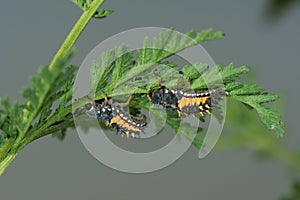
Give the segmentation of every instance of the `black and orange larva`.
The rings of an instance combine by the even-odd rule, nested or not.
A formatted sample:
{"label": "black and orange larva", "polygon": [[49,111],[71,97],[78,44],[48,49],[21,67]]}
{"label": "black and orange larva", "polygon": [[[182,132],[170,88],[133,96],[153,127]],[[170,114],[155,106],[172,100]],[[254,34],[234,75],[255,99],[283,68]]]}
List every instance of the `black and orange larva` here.
{"label": "black and orange larva", "polygon": [[172,90],[172,91],[177,97],[178,102],[177,105],[177,110],[179,114],[183,113],[188,115],[193,114],[197,114],[197,113],[202,117],[204,117],[206,113],[207,114],[211,114],[211,110],[215,107],[216,107],[226,94],[226,92],[219,89],[210,89],[210,90],[199,92],[184,92],[180,90]]}
{"label": "black and orange larva", "polygon": [[85,105],[86,114],[91,117],[93,118],[97,118],[99,121],[104,122],[109,126],[117,130],[117,134],[121,134],[122,137],[126,136],[127,138],[131,137],[133,138],[137,138],[139,137],[142,132],[143,134],[142,128],[146,126],[146,122],[140,122],[142,121],[136,119],[129,114],[124,111],[121,107],[128,105],[128,104],[132,98],[129,99],[128,102],[122,105],[110,104],[109,105],[108,101],[106,94],[105,97],[104,101],[98,102],[94,102],[92,101],[86,104]]}
{"label": "black and orange larva", "polygon": [[212,89],[205,91],[198,92],[186,91],[187,86],[191,80],[189,79],[182,90],[176,89],[178,83],[181,77],[179,77],[173,89],[169,89],[162,85],[159,79],[154,75],[159,85],[158,89],[154,89],[149,91],[148,96],[149,101],[150,101],[156,105],[160,105],[164,108],[173,110],[177,110],[179,116],[182,114],[191,115],[198,114],[202,117],[205,117],[206,114],[210,114],[213,107],[217,106],[226,94],[226,91],[219,89]]}

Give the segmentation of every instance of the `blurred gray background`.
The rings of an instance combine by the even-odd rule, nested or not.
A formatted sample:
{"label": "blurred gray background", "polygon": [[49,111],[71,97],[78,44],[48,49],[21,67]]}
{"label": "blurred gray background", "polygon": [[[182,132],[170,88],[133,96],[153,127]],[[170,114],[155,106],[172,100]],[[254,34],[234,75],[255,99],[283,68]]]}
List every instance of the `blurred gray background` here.
{"label": "blurred gray background", "polygon": [[[196,148],[192,147],[174,164],[162,170],[147,174],[137,175],[122,173],[106,167],[93,158],[82,145],[75,131],[70,131],[63,143],[49,136],[34,142],[25,148],[11,164],[0,178],[0,200],[29,199],[127,199],[191,199],[272,200],[289,191],[290,175],[284,165],[276,161],[255,162],[251,149],[226,152],[213,151],[205,160],[198,160]],[[259,84],[271,92],[280,94],[285,101],[283,117],[287,127],[286,144],[293,148],[300,142],[298,133],[299,91],[300,2],[296,2],[287,10],[274,18],[270,17],[269,1],[265,0],[240,1],[236,0],[183,1],[175,0],[171,1],[161,0],[144,1],[140,0],[114,1],[106,0],[104,7],[116,11],[105,20],[92,20],[75,45],[78,50],[72,62],[79,65],[86,55],[100,42],[112,35],[128,29],[145,26],[172,27],[181,32],[185,32],[191,29],[199,30],[210,27],[226,32],[226,39],[203,44],[216,63],[226,64],[233,61],[236,65],[248,64]],[[18,1],[2,1],[0,8],[0,64],[1,68],[0,79],[0,87],[1,97],[8,95],[14,100],[20,100],[19,90],[29,84],[28,76],[34,74],[40,65],[49,63],[63,40],[82,12],[68,0],[20,0]]]}

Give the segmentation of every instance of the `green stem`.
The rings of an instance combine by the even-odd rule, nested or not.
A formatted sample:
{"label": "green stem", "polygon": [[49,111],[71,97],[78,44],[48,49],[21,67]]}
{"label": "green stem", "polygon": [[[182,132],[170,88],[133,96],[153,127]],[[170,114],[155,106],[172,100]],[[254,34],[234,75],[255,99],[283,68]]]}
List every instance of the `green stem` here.
{"label": "green stem", "polygon": [[[74,26],[66,38],[56,54],[51,62],[49,66],[49,71],[53,70],[54,67],[59,61],[67,53],[71,50],[81,33],[89,22],[97,10],[103,2],[105,0],[94,0],[90,5],[88,9],[83,12],[83,13]],[[0,164],[0,175],[1,175],[20,150],[30,142],[30,140],[26,140],[25,145],[23,139],[25,135],[26,135],[28,131],[30,126],[28,126],[23,133],[20,133],[13,146],[12,149],[11,153],[6,156]],[[36,115],[32,115],[34,116],[32,120],[33,120]]]}
{"label": "green stem", "polygon": [[[49,66],[49,70],[53,70],[53,68],[66,53],[71,50],[71,49],[75,43],[79,36],[82,31],[83,31],[87,24],[91,19],[98,8],[103,2],[105,0],[95,0],[90,6],[82,15],[78,20],[63,43]],[[12,149],[13,153],[19,151],[19,147],[22,142],[23,139],[26,135],[30,127],[31,123],[35,118],[38,114],[40,110],[40,108],[35,110],[35,113],[32,114],[30,119],[28,121],[28,125],[20,134],[16,140],[16,141]],[[45,94],[44,99],[48,96]]]}
{"label": "green stem", "polygon": [[53,70],[53,68],[57,63],[65,54],[71,50],[79,36],[93,16],[99,7],[103,2],[105,0],[94,0],[90,5],[88,9],[83,13],[67,37],[54,57],[52,61],[49,66],[49,70]]}
{"label": "green stem", "polygon": [[8,154],[2,162],[1,160],[0,167],[0,176],[2,175],[5,170],[15,157],[17,155],[15,154]]}

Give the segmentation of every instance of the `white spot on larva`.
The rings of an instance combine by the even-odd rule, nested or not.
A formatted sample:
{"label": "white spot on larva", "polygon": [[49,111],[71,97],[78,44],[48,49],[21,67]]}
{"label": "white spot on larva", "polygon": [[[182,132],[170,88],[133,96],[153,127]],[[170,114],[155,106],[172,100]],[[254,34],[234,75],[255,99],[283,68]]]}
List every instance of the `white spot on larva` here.
{"label": "white spot on larva", "polygon": [[124,116],[121,112],[120,116],[123,117]]}
{"label": "white spot on larva", "polygon": [[183,95],[184,94],[183,91],[180,91],[180,94]]}

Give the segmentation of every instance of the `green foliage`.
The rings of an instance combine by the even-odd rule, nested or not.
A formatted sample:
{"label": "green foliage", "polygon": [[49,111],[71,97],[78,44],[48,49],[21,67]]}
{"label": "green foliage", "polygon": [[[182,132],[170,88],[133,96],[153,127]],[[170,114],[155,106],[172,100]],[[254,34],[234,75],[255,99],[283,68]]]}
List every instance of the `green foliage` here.
{"label": "green foliage", "polygon": [[242,74],[247,74],[249,71],[248,67],[243,66],[236,68],[234,66],[231,62],[230,64],[224,67],[220,65],[213,67],[209,72],[208,70],[203,73],[202,76],[195,80],[192,84],[192,89],[196,90],[205,88],[206,85],[214,85],[220,83],[220,79],[222,80],[226,91],[229,92],[229,96],[247,105],[256,110],[260,118],[264,124],[269,130],[273,130],[280,136],[282,136],[284,132],[284,124],[281,120],[280,114],[270,109],[263,104],[274,101],[278,99],[278,95],[270,94],[266,93],[263,88],[261,88],[256,85],[247,85],[237,81]]}
{"label": "green foliage", "polygon": [[[90,6],[93,1],[94,0],[72,0],[72,2],[78,6],[78,7],[84,11],[86,11]],[[113,13],[113,11],[112,10],[108,10],[101,8],[103,9],[101,9],[97,11],[96,12],[93,17],[96,18],[101,19],[99,18],[104,18]]]}
{"label": "green foliage", "polygon": [[272,110],[264,105],[264,103],[266,103],[274,101],[278,99],[279,97],[278,95],[270,94],[266,93],[260,88],[255,85],[244,85],[243,87],[236,90],[231,91],[230,94],[231,97],[247,105],[256,110],[260,118],[266,127],[270,130],[272,130],[276,132],[279,136],[283,136],[284,130],[284,124],[281,120],[281,115],[275,111]]}
{"label": "green foliage", "polygon": [[226,117],[226,121],[222,136],[218,142],[217,147],[220,150],[235,150],[243,148],[250,148],[254,150],[260,159],[275,159],[287,165],[290,169],[298,171],[300,170],[300,149],[298,148],[294,149],[286,147],[284,140],[276,135],[269,134],[275,130],[267,130],[259,121],[255,112],[249,112],[249,108],[241,106],[239,102],[232,98],[228,98],[227,107],[230,108],[230,112],[227,112]]}
{"label": "green foliage", "polygon": [[[103,98],[103,92],[111,96],[135,94],[136,98],[131,105],[137,114],[141,108],[150,110],[151,105],[144,94],[151,89],[159,87],[152,73],[159,73],[161,82],[169,86],[173,86],[178,76],[178,70],[182,70],[184,80],[180,84],[184,84],[189,76],[193,79],[190,85],[190,89],[199,90],[224,86],[230,97],[243,103],[256,110],[264,124],[270,129],[276,131],[279,135],[283,134],[283,125],[279,114],[266,107],[264,104],[276,100],[279,96],[266,93],[256,85],[249,85],[237,82],[242,74],[246,74],[250,71],[246,66],[236,67],[232,64],[225,66],[218,65],[210,67],[200,62],[192,65],[187,65],[180,67],[175,63],[166,60],[180,51],[207,41],[223,38],[224,34],[220,32],[215,32],[212,28],[198,32],[190,31],[183,35],[172,30],[161,33],[158,37],[153,39],[145,38],[142,48],[130,53],[128,46],[122,45],[102,54],[102,63],[100,64],[95,61],[91,69],[91,81],[92,89],[89,96],[95,100]],[[32,87],[23,89],[21,93],[26,102],[11,104],[8,97],[0,99],[0,175],[19,151],[34,140],[49,134],[60,139],[64,139],[66,129],[74,126],[71,101],[74,90],[73,86],[77,67],[67,64],[71,57],[71,53],[66,53],[71,49],[81,32],[92,17],[101,18],[108,16],[112,11],[103,9],[96,11],[103,0],[72,0],[78,7],[85,11],[72,30],[49,66],[44,66],[39,69],[37,75],[30,78]],[[182,124],[177,114],[167,111],[166,123],[172,128],[179,138],[183,136],[192,142],[197,148],[201,147],[203,138],[202,129],[187,123]],[[73,106],[77,108],[84,104],[80,100]],[[198,135],[190,134],[193,128]]]}
{"label": "green foliage", "polygon": [[[3,137],[1,140],[2,147],[1,151],[10,151],[15,152],[19,151],[19,148],[25,144],[25,141],[29,142],[41,136],[51,128],[53,132],[60,131],[64,126],[59,126],[65,116],[65,108],[70,102],[74,90],[73,85],[75,78],[75,73],[78,67],[70,66],[66,66],[72,54],[68,54],[50,70],[47,66],[42,66],[38,71],[38,75],[31,77],[32,87],[23,89],[21,93],[22,95],[27,101],[26,103],[16,103],[11,106],[8,98],[1,99],[0,102],[1,108],[0,127]],[[13,148],[8,150],[8,147]],[[55,131],[53,128],[55,126]]]}
{"label": "green foliage", "polygon": [[157,63],[185,49],[190,47],[207,41],[219,39],[224,37],[224,32],[216,32],[212,29],[208,29],[198,32],[198,33],[192,30],[183,35],[180,33],[172,31],[174,30],[169,30],[160,34],[158,38],[154,38],[152,43],[149,38],[145,38],[143,48],[137,52],[138,60],[137,58],[138,66],[147,64],[152,63]]}
{"label": "green foliage", "polygon": [[[284,125],[279,114],[263,104],[276,100],[278,96],[264,92],[264,89],[254,85],[249,85],[239,82],[240,76],[249,73],[249,68],[245,66],[235,67],[232,62],[226,66],[218,65],[210,67],[203,63],[196,63],[192,65],[186,65],[180,68],[174,63],[164,60],[171,56],[187,48],[205,41],[222,38],[224,34],[209,29],[196,33],[193,30],[183,35],[178,34],[171,30],[161,33],[158,38],[154,38],[152,41],[148,38],[145,39],[143,48],[138,50],[136,54],[137,59],[135,60],[134,52],[128,52],[128,48],[124,45],[117,47],[113,50],[103,53],[101,66],[95,61],[91,71],[92,88],[91,95],[96,99],[102,99],[102,92],[104,91],[110,96],[115,96],[129,94],[145,94],[151,89],[157,87],[157,82],[153,75],[153,71],[159,70],[160,78],[162,82],[172,80],[166,85],[173,86],[178,76],[178,70],[181,70],[185,79],[189,77],[193,78],[189,88],[197,91],[220,87],[225,89],[228,93],[228,96],[241,102],[249,107],[256,110],[265,126],[279,135],[283,135]],[[177,134],[178,130],[183,135],[189,139],[191,138],[183,128],[179,130],[180,122],[177,115],[168,112],[167,117],[167,123]],[[143,96],[138,96],[136,101],[132,105],[143,109],[150,110],[151,104],[147,103],[147,98]],[[203,137],[199,133],[194,141],[197,147],[201,146]]]}
{"label": "green foliage", "polygon": [[294,181],[291,187],[291,190],[289,195],[284,197],[280,198],[280,200],[296,200],[300,199],[300,182],[298,181]]}
{"label": "green foliage", "polygon": [[[92,88],[92,92],[96,92],[95,99],[99,99],[102,98],[102,93],[103,89],[106,93],[113,95],[118,95],[123,94],[129,91],[136,91],[133,93],[145,93],[151,87],[156,84],[155,83],[147,85],[145,88],[140,88],[140,84],[136,78],[138,78],[145,81],[145,77],[149,77],[154,68],[161,68],[161,66],[166,65],[169,67],[174,67],[172,63],[162,61],[179,52],[194,45],[211,40],[219,39],[224,37],[223,32],[215,32],[212,28],[198,32],[190,31],[183,35],[172,30],[169,30],[160,34],[158,38],[154,38],[152,43],[149,38],[145,38],[143,48],[137,51],[137,60],[133,60],[133,52],[128,52],[128,47],[122,45],[113,50],[103,53],[101,67],[96,63],[94,64],[91,72]],[[121,91],[118,87],[125,83],[128,84],[128,88],[124,87]],[[107,84],[107,80],[111,78],[109,86]]]}

